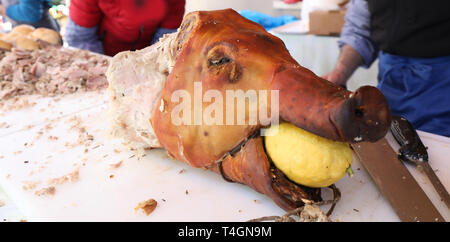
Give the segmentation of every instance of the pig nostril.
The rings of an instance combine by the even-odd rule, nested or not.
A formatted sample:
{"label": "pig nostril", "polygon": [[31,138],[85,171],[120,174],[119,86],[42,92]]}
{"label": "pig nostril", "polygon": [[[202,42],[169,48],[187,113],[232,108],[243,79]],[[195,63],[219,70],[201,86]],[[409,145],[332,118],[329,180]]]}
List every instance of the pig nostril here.
{"label": "pig nostril", "polygon": [[360,118],[364,116],[364,113],[362,109],[358,108],[356,109],[355,110],[355,116]]}

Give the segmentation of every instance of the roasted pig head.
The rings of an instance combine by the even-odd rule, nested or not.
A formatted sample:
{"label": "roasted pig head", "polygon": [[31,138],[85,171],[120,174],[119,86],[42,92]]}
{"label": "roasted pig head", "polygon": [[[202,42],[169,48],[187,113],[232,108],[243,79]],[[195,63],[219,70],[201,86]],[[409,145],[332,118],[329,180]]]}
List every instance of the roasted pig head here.
{"label": "roasted pig head", "polygon": [[[375,141],[386,135],[390,121],[390,112],[385,98],[376,88],[366,86],[352,92],[326,81],[300,65],[291,57],[283,42],[269,33],[261,26],[244,18],[232,9],[226,10],[193,12],[186,16],[178,32],[164,38],[156,45],[135,53],[127,52],[115,56],[107,75],[110,82],[110,92],[115,121],[120,134],[131,134],[130,140],[146,142],[140,131],[157,139],[146,144],[163,147],[173,157],[192,166],[210,169],[221,174],[227,181],[245,184],[260,192],[269,196],[281,207],[287,210],[302,206],[305,201],[321,201],[320,189],[301,186],[289,180],[272,164],[265,151],[261,130],[275,121],[289,122],[307,131],[332,140],[344,142]],[[239,110],[239,101],[232,101],[233,110],[227,104],[232,95],[246,97],[245,108]],[[266,113],[267,119],[262,120],[260,115],[254,120],[252,114]],[[159,73],[160,79],[149,77],[152,71]],[[166,63],[160,64],[161,58],[171,59]],[[256,92],[257,99],[249,97]],[[239,117],[243,118],[244,123],[239,123]],[[183,100],[185,110],[180,106]],[[257,102],[265,98],[267,102]],[[154,58],[163,55],[159,60]]]}

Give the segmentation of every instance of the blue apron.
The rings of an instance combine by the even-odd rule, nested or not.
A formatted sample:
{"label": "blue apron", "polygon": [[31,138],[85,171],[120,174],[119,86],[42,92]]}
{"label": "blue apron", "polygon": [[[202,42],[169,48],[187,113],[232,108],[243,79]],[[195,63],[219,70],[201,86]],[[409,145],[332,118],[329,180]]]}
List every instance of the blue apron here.
{"label": "blue apron", "polygon": [[413,125],[416,129],[445,136],[450,137],[450,56],[434,58],[417,58],[403,57],[380,52],[379,57],[379,64],[378,87],[387,98],[392,113],[407,118]]}

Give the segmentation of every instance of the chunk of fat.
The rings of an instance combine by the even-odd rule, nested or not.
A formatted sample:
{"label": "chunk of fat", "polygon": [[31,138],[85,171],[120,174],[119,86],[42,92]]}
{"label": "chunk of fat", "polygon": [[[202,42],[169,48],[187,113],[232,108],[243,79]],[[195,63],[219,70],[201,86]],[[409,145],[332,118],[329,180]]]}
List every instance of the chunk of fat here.
{"label": "chunk of fat", "polygon": [[119,137],[124,139],[129,147],[134,149],[153,148],[158,148],[160,145],[150,122],[155,108],[159,108],[159,101],[166,78],[172,70],[176,60],[176,37],[177,33],[172,33],[164,36],[155,44],[144,49],[132,52],[128,51],[122,52],[113,57],[106,74],[109,83],[108,92],[110,103],[109,112],[109,116],[111,127],[111,134],[115,137]]}

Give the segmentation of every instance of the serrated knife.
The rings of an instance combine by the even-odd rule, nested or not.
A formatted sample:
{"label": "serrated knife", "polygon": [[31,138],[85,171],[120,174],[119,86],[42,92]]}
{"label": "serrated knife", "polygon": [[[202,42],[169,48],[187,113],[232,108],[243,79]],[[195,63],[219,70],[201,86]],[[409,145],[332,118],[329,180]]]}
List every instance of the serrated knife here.
{"label": "serrated knife", "polygon": [[374,143],[366,142],[356,143],[351,145],[355,153],[359,160],[364,166],[381,192],[388,201],[400,219],[405,222],[446,222],[403,163],[385,138]]}

